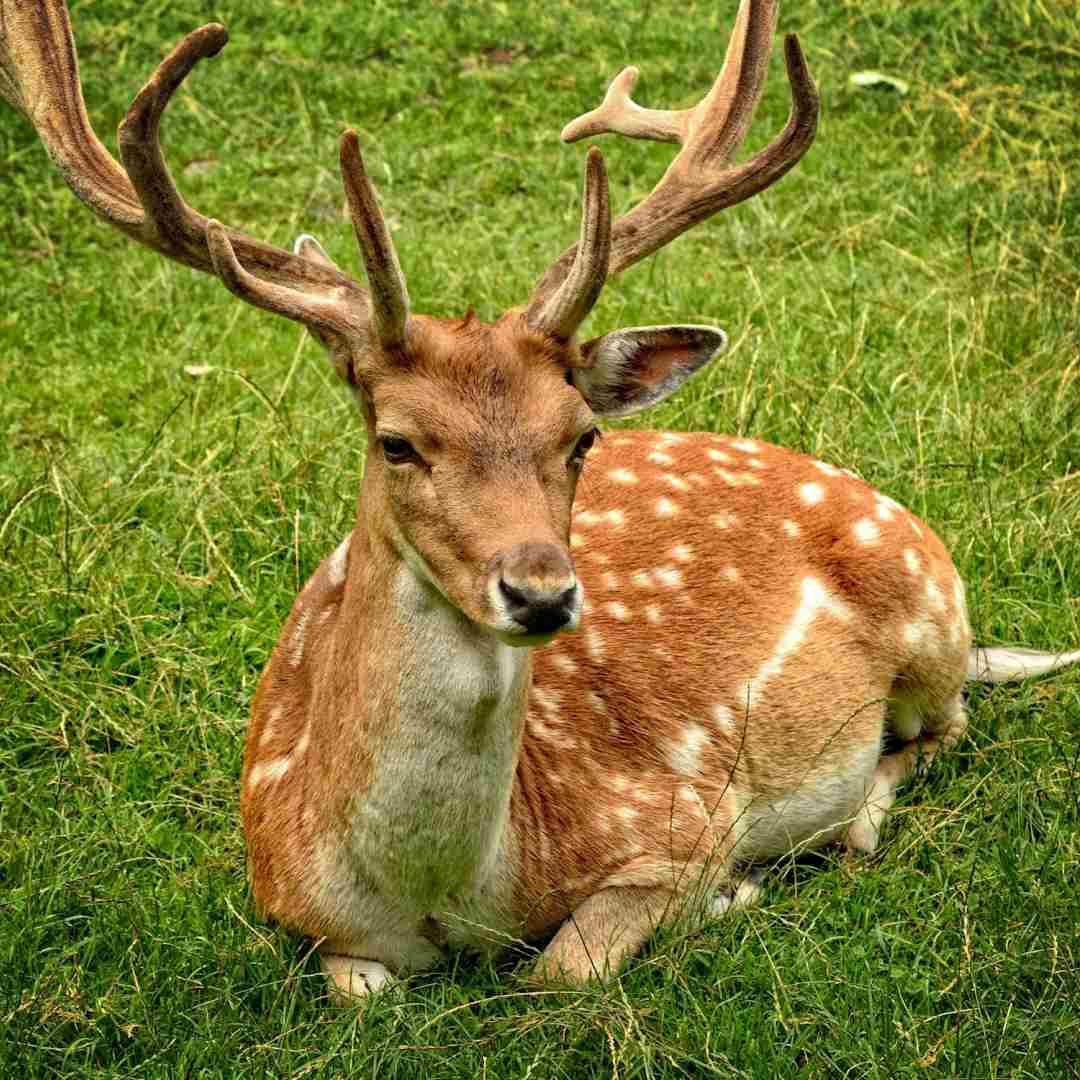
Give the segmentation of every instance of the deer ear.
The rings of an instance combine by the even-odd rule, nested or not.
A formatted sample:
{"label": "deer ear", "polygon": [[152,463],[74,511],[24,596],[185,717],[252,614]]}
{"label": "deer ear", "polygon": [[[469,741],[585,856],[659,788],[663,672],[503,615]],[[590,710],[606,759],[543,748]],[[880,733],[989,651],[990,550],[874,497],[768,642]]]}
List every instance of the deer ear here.
{"label": "deer ear", "polygon": [[628,415],[653,405],[673,393],[692,375],[726,347],[728,336],[721,330],[706,326],[675,325],[621,329],[590,341],[581,348],[582,363],[571,371],[572,382],[598,416],[615,417]]}

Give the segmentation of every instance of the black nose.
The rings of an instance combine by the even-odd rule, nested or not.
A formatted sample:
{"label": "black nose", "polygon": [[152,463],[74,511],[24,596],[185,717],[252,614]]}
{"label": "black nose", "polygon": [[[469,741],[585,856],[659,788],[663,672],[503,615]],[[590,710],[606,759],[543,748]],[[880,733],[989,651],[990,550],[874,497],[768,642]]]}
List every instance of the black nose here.
{"label": "black nose", "polygon": [[575,586],[556,593],[538,592],[532,589],[508,584],[504,578],[500,578],[499,587],[506,604],[508,614],[530,634],[545,634],[559,630],[570,622],[574,613],[576,590]]}
{"label": "black nose", "polygon": [[499,572],[499,590],[507,614],[529,634],[550,634],[566,626],[575,618],[580,600],[573,564],[566,549],[552,543],[524,543],[511,548],[501,558]]}

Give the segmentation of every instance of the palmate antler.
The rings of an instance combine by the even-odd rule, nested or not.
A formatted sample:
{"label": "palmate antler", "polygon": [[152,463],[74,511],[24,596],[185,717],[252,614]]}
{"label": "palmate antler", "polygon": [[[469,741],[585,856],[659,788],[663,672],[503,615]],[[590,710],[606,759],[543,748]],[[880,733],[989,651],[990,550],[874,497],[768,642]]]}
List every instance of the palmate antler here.
{"label": "palmate antler", "polygon": [[[729,163],[745,139],[764,85],[778,13],[778,0],[742,0],[721,72],[708,95],[693,109],[678,111],[644,109],[632,101],[629,95],[639,72],[630,66],[614,78],[600,107],[568,123],[561,134],[567,143],[606,133],[682,144],[682,148],[650,195],[612,225],[607,276],[613,276],[652,254],[699,222],[762,191],[783,176],[805,153],[815,137],[819,108],[818,95],[795,34],[785,38],[785,57],[793,107],[785,128],[775,140],[745,162],[735,165]],[[564,338],[573,333],[570,319],[552,319],[551,307],[587,313],[589,305],[572,303],[566,295],[576,277],[573,268],[583,244],[569,248],[554,262],[537,285],[526,315],[533,326]],[[588,294],[595,297],[600,291],[595,280],[588,283]]]}
{"label": "palmate antler", "polygon": [[122,165],[115,160],[94,133],[85,109],[68,13],[62,0],[0,0],[0,94],[31,121],[63,178],[78,197],[103,220],[168,257],[189,266],[219,276],[232,291],[251,304],[306,324],[329,339],[374,333],[385,348],[400,346],[409,309],[407,293],[390,238],[362,162],[355,133],[347,131],[342,140],[342,171],[353,222],[366,267],[371,293],[339,270],[310,238],[301,238],[293,254],[210,220],[183,201],[165,162],[158,139],[162,114],[181,83],[198,61],[216,55],[228,40],[224,27],[214,23],[193,31],[166,57],[133,102],[117,134]]}

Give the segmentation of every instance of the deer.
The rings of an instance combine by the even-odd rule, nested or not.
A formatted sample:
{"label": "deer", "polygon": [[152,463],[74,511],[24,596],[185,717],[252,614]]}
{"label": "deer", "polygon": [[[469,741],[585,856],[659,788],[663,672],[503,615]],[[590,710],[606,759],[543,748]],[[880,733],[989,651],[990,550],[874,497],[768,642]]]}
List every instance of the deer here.
{"label": "deer", "polygon": [[1003,682],[1049,673],[1080,661],[1080,653],[974,647],[962,580],[943,544],[926,523],[850,471],[745,435],[617,430],[600,437],[599,421],[638,412],[674,393],[726,347],[724,331],[705,325],[634,326],[580,341],[578,333],[607,282],[695,225],[771,187],[803,158],[816,134],[820,101],[796,35],[783,41],[792,110],[782,131],[763,149],[736,163],[763,89],[778,17],[777,0],[741,0],[719,76],[697,106],[679,111],[644,108],[631,99],[638,69],[623,69],[598,106],[563,129],[565,142],[611,133],[680,147],[651,193],[613,223],[603,156],[592,146],[585,156],[580,238],[547,268],[527,302],[491,322],[417,314],[354,131],[340,138],[341,177],[368,284],[360,285],[307,233],[286,252],[203,215],[181,198],[158,140],[164,108],[193,67],[226,45],[226,29],[213,23],[186,35],[138,93],[118,131],[119,163],[94,134],[85,110],[69,17],[62,0],[1,0],[0,93],[30,120],[67,185],[103,220],[174,261],[216,276],[242,301],[305,325],[357,402],[368,444],[354,527],[303,586],[260,681],[251,710],[239,793],[252,893],[260,915],[314,941],[331,994],[358,999],[439,962],[447,950],[544,941],[529,978],[577,983],[614,976],[656,929],[689,911],[708,919],[757,900],[763,862],[827,844],[871,854],[899,786],[965,735],[965,682]]}

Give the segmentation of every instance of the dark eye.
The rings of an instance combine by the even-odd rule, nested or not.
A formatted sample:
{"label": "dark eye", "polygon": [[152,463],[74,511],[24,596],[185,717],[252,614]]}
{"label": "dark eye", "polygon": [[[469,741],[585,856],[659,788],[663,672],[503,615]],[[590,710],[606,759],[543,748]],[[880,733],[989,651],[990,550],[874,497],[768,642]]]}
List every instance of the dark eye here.
{"label": "dark eye", "polygon": [[392,464],[400,464],[412,461],[418,460],[418,455],[412,445],[405,439],[394,436],[383,436],[378,440],[387,461]]}
{"label": "dark eye", "polygon": [[593,447],[600,434],[599,430],[594,428],[588,431],[581,436],[578,441],[571,457],[571,461],[576,464],[581,464],[589,450]]}

